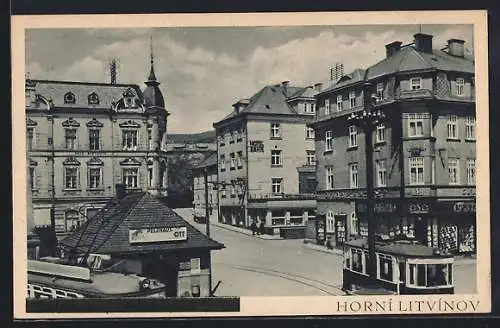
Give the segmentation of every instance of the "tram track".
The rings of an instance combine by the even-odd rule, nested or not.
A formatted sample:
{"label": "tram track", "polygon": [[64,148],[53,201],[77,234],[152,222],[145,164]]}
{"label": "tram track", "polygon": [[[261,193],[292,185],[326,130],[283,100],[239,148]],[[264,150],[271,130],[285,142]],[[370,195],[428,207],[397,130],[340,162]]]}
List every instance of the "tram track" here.
{"label": "tram track", "polygon": [[[258,273],[270,276],[272,276],[291,281],[319,290],[328,295],[336,296],[345,294],[342,290],[341,286],[332,284],[321,280],[314,279],[300,275],[276,270],[272,269],[253,266],[236,265],[220,262],[213,263],[213,264],[222,266],[228,268],[244,271]],[[333,290],[337,291],[339,292],[333,292]]]}

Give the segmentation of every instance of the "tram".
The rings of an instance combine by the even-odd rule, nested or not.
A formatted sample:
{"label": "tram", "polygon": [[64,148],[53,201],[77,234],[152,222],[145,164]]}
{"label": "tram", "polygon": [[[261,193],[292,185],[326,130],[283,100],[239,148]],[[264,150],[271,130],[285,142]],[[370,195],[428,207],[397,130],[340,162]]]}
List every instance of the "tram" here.
{"label": "tram", "polygon": [[[98,270],[87,267],[62,263],[58,258],[47,257],[39,260],[28,260],[28,272],[27,299],[51,298],[165,298],[165,285],[156,280],[147,278],[133,274],[127,274],[105,270]],[[100,261],[98,257],[94,261]]]}
{"label": "tram", "polygon": [[367,271],[369,253],[368,248],[368,241],[365,237],[345,242],[344,247],[343,290],[347,295],[374,294],[398,294],[402,295],[421,294],[454,294],[454,288],[453,279],[454,259],[453,255],[445,254],[436,249],[409,240],[393,241],[375,241],[376,267],[376,282],[372,281]]}

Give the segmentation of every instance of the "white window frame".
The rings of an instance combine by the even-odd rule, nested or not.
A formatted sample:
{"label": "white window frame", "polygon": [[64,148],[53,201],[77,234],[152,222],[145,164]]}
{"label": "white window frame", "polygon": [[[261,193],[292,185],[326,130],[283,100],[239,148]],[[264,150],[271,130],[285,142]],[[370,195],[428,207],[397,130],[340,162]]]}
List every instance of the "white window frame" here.
{"label": "white window frame", "polygon": [[476,132],[475,134],[476,129],[475,128],[476,124],[476,120],[475,116],[467,116],[465,120],[466,134],[466,140],[475,140],[476,138]]}
{"label": "white window frame", "polygon": [[358,167],[358,163],[350,163],[349,166],[350,187],[351,188],[358,188],[359,186],[359,180]]}
{"label": "white window frame", "polygon": [[126,151],[137,151],[139,142],[139,134],[138,129],[134,128],[123,128],[122,131],[122,149]]}
{"label": "white window frame", "polygon": [[152,126],[148,126],[147,129],[148,147],[149,150],[154,150],[154,144],[152,136],[152,132],[153,132]]}
{"label": "white window frame", "polygon": [[467,184],[470,185],[475,185],[476,183],[476,159],[467,159]]}
{"label": "white window frame", "polygon": [[[122,181],[126,188],[133,189],[138,189],[139,187],[139,176],[140,172],[138,167],[122,167]],[[134,176],[135,178],[135,184],[133,183],[129,183],[128,179],[130,178],[133,179],[129,182],[134,182]],[[130,172],[135,172],[135,174],[127,174]]]}
{"label": "white window frame", "polygon": [[[103,171],[101,166],[91,165],[92,166],[88,166],[88,189],[103,189],[103,180],[102,182],[103,175]],[[96,175],[92,175],[92,170],[97,170],[99,171],[98,180],[98,185],[96,186],[92,186],[92,178]]]}
{"label": "white window frame", "polygon": [[[420,137],[424,136],[424,128],[423,130],[424,124],[424,119],[422,114],[416,113],[409,113],[408,116],[408,137]],[[414,125],[414,133],[412,130],[412,125]]]}
{"label": "white window frame", "polygon": [[326,217],[326,233],[334,233],[335,231],[335,222],[333,210],[332,212],[331,210],[327,212]]}
{"label": "white window frame", "polygon": [[147,166],[148,174],[148,187],[153,187],[154,167],[153,165],[149,165]]}
{"label": "white window frame", "polygon": [[431,160],[431,184],[433,184],[433,186],[436,182],[436,162],[435,157],[432,157]]}
{"label": "white window frame", "polygon": [[331,108],[330,100],[331,99],[327,98],[325,100],[325,115],[329,115],[331,110],[331,109],[330,106]]}
{"label": "white window frame", "polygon": [[422,89],[422,78],[420,77],[412,77],[414,78],[410,78],[410,90],[418,90]]}
{"label": "white window frame", "polygon": [[334,188],[334,170],[333,166],[329,166],[325,167],[325,170],[326,190],[333,190]]}
{"label": "white window frame", "polygon": [[[88,129],[89,139],[89,150],[93,151],[100,150],[101,148],[101,129],[95,128],[90,128]],[[97,144],[95,141],[95,137],[94,139],[92,133],[95,133],[93,132],[97,132]]]}
{"label": "white window frame", "polygon": [[337,112],[339,112],[343,110],[343,97],[340,93],[340,95],[337,95],[336,102],[336,108]]}
{"label": "white window frame", "polygon": [[[425,183],[425,161],[424,157],[410,157],[409,160],[409,185],[424,185]],[[412,172],[413,168],[415,171],[415,181],[412,181]],[[421,176],[422,178],[420,182],[419,175],[420,177],[419,172],[421,169]]]}
{"label": "white window frame", "polygon": [[315,132],[314,128],[308,127],[306,127],[306,139],[315,139]]}
{"label": "white window frame", "polygon": [[457,96],[461,96],[460,97],[464,96],[465,79],[463,78],[456,78],[456,84]]}
{"label": "white window frame", "polygon": [[271,166],[274,167],[278,167],[282,166],[282,150],[274,149],[272,150],[271,151]]}
{"label": "white window frame", "polygon": [[376,127],[376,143],[381,143],[386,141],[386,128],[384,123],[379,123]]}
{"label": "white window frame", "polygon": [[349,94],[349,108],[352,109],[356,107],[356,92],[354,91],[350,91]]}
{"label": "white window frame", "polygon": [[359,233],[359,227],[358,225],[359,221],[355,211],[352,211],[350,217],[351,233],[349,234],[354,235],[358,235]]}
{"label": "white window frame", "polygon": [[315,166],[316,164],[316,160],[315,151],[313,150],[307,150],[306,153],[306,165],[311,166]]}
{"label": "white window frame", "polygon": [[458,122],[458,116],[454,114],[448,116],[447,127],[447,138],[456,140],[459,139]]}
{"label": "white window frame", "polygon": [[448,158],[448,170],[449,184],[452,185],[459,185],[460,183],[460,160],[457,158]]}
{"label": "white window frame", "polygon": [[271,127],[270,129],[271,133],[271,137],[272,139],[281,138],[281,128],[280,123],[271,123]]}
{"label": "white window frame", "polygon": [[[384,281],[393,282],[395,274],[395,262],[393,258],[394,257],[389,255],[378,253],[376,253],[377,263],[377,278]],[[390,280],[382,278],[381,276],[380,263],[381,265],[380,260],[382,258],[390,260],[390,263],[392,272],[392,276]]]}
{"label": "white window frame", "polygon": [[[75,165],[65,165],[64,168],[64,189],[67,190],[78,190],[80,186],[80,170],[79,166]],[[68,183],[68,170],[75,170],[75,183],[70,185]]]}
{"label": "white window frame", "polygon": [[348,143],[348,148],[356,147],[358,146],[357,139],[357,127],[354,125],[352,125],[348,127],[349,136]]}
{"label": "white window frame", "polygon": [[384,92],[385,86],[383,82],[378,82],[376,88],[376,94],[377,100],[381,101],[382,100],[384,99]]}
{"label": "white window frame", "polygon": [[271,178],[271,190],[272,194],[282,194],[283,192],[283,178]]}
{"label": "white window frame", "polygon": [[387,169],[385,164],[385,160],[377,160],[376,162],[377,182],[377,186],[380,187],[386,187],[387,185]]}
{"label": "white window frame", "polygon": [[328,130],[326,131],[325,132],[325,152],[333,151],[333,145],[334,147],[333,140],[333,132],[332,130]]}
{"label": "white window frame", "polygon": [[242,151],[238,151],[237,154],[237,167],[238,169],[243,167],[243,153]]}
{"label": "white window frame", "polygon": [[[64,222],[65,232],[73,231],[77,229],[81,226],[84,221],[80,214],[77,210],[66,210],[64,214]],[[75,227],[73,229],[69,229],[68,223],[71,219],[71,223],[72,221],[71,227]],[[75,214],[73,217],[69,218],[68,215],[70,213]],[[72,223],[76,221],[76,226]]]}
{"label": "white window frame", "polygon": [[[65,136],[64,134],[65,142],[65,149],[68,150],[76,150],[77,148],[77,129],[75,128],[65,128]],[[69,133],[72,132],[74,133],[74,136],[70,136]],[[71,141],[71,142],[68,141],[72,140]]]}

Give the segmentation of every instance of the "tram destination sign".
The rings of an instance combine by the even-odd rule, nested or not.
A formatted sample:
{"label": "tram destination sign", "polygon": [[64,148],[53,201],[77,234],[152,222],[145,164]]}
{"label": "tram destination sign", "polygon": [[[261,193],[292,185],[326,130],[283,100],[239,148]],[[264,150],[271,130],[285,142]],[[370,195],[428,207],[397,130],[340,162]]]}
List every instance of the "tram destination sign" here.
{"label": "tram destination sign", "polygon": [[187,240],[187,227],[149,227],[151,228],[133,229],[129,229],[129,241],[131,244],[140,243],[150,243],[161,242],[180,241]]}

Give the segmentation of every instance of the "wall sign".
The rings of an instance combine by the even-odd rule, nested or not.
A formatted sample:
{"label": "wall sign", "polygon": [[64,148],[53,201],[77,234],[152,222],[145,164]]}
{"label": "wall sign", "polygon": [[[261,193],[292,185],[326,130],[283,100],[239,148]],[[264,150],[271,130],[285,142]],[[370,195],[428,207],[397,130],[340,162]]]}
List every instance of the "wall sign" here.
{"label": "wall sign", "polygon": [[[392,213],[397,211],[398,207],[396,203],[385,203],[379,202],[373,204],[373,211],[376,213]],[[366,203],[358,203],[357,206],[357,211],[360,212],[367,212],[367,208]]]}
{"label": "wall sign", "polygon": [[178,241],[187,240],[187,227],[150,227],[152,228],[134,229],[129,229],[129,243],[150,243],[159,242]]}
{"label": "wall sign", "polygon": [[201,270],[201,263],[200,258],[191,258],[190,261],[190,268],[191,274],[200,274]]}
{"label": "wall sign", "polygon": [[430,205],[425,203],[409,203],[408,205],[408,209],[410,213],[429,213],[430,209]]}
{"label": "wall sign", "polygon": [[263,141],[250,141],[250,152],[264,152],[264,145]]}
{"label": "wall sign", "polygon": [[476,211],[476,203],[470,202],[458,202],[453,205],[453,212],[458,213],[475,213]]}

